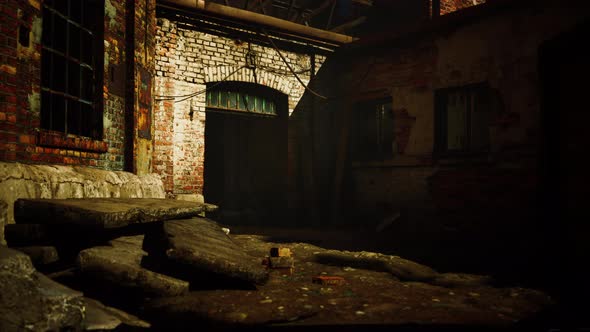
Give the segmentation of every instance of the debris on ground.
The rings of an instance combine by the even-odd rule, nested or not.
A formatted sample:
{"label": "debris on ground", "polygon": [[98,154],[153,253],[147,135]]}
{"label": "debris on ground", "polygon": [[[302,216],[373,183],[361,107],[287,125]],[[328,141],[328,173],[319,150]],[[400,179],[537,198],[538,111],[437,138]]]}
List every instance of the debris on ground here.
{"label": "debris on ground", "polygon": [[[28,255],[0,246],[0,317],[12,317],[0,320],[0,331],[10,331],[31,328],[35,330],[118,330],[122,328],[167,330],[184,329],[192,323],[201,327],[214,326],[364,324],[389,324],[393,325],[424,324],[506,326],[534,317],[553,303],[550,297],[540,291],[517,287],[492,287],[490,276],[461,273],[441,273],[426,265],[397,256],[377,252],[336,250],[322,247],[297,239],[276,241],[261,235],[240,234],[200,215],[210,207],[205,206],[185,208],[179,204],[196,204],[190,202],[159,200],[148,201],[88,199],[81,205],[70,201],[27,200],[17,204],[16,224],[6,228],[8,243],[35,257],[35,252],[58,254],[39,255],[47,262],[58,265],[56,270],[46,272],[51,279],[36,270]],[[118,289],[130,289],[135,297],[130,301]]]}

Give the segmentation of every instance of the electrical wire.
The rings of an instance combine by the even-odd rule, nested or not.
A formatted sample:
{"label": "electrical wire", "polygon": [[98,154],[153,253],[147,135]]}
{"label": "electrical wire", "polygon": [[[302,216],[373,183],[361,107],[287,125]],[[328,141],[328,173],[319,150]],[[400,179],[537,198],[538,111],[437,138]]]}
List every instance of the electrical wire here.
{"label": "electrical wire", "polygon": [[286,65],[289,70],[295,77],[299,82],[305,89],[305,90],[322,99],[328,99],[328,98],[314,91],[305,84],[295,72],[289,63],[288,63],[283,55],[268,34],[266,30],[267,29],[262,28],[262,32],[264,35],[269,41],[272,46]]}
{"label": "electrical wire", "polygon": [[[163,95],[157,96],[155,97],[160,97],[162,98],[157,98],[154,100],[159,101],[174,100],[174,103],[178,103],[187,100],[204,93],[207,91],[207,88],[203,89],[189,94],[183,95],[173,95],[167,96]],[[245,66],[241,66],[226,76],[220,81],[219,81],[212,85],[208,87],[209,90],[210,89],[226,81],[230,77],[240,70],[244,68],[245,68]],[[177,100],[174,99],[181,98],[183,99]]]}

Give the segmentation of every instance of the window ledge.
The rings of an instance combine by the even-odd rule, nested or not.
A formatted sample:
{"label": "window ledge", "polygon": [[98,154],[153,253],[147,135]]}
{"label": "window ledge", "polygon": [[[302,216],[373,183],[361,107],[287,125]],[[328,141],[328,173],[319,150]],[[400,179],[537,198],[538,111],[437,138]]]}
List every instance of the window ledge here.
{"label": "window ledge", "polygon": [[352,168],[376,168],[399,167],[427,167],[433,165],[431,158],[425,157],[416,157],[398,156],[391,159],[379,161],[352,161]]}
{"label": "window ledge", "polygon": [[38,136],[38,145],[42,146],[84,151],[103,153],[108,152],[108,143],[103,141],[81,136],[67,134],[60,132],[45,130],[40,130]]}

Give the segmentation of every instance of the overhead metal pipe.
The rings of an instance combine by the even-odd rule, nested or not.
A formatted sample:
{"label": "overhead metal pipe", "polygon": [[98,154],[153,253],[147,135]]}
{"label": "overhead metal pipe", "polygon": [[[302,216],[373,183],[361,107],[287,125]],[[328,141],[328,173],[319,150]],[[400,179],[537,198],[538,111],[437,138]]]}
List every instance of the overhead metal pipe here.
{"label": "overhead metal pipe", "polygon": [[226,6],[211,2],[207,2],[203,0],[168,0],[161,2],[172,4],[205,12],[211,14],[225,17],[261,25],[286,31],[293,34],[315,38],[321,40],[328,41],[340,44],[345,44],[353,42],[357,39],[351,36],[315,28],[292,22],[274,17],[253,12],[233,7]]}

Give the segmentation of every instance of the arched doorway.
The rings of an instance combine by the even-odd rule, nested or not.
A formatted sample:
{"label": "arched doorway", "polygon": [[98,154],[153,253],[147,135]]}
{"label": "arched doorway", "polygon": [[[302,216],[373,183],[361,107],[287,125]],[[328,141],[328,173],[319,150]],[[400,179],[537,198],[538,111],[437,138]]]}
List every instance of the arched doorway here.
{"label": "arched doorway", "polygon": [[216,218],[226,224],[258,224],[270,222],[286,211],[287,144],[288,96],[268,87],[252,83],[232,82],[210,82],[207,87],[207,100],[205,132],[204,194],[208,202],[218,205],[219,209]]}

